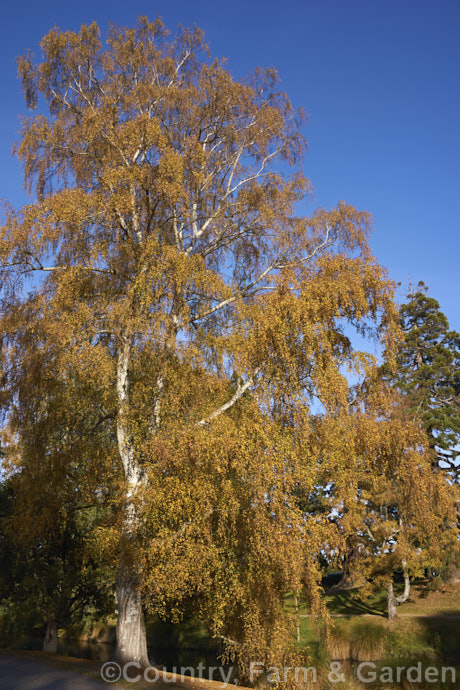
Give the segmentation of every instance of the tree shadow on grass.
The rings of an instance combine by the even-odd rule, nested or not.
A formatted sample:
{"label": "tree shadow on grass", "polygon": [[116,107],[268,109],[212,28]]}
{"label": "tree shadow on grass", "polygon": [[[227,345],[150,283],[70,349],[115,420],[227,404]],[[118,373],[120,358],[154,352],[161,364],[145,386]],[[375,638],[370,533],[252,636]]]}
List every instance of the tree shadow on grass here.
{"label": "tree shadow on grass", "polygon": [[359,588],[347,590],[327,590],[328,600],[328,609],[332,615],[345,615],[352,616],[368,614],[382,617],[385,616],[386,608],[386,597],[385,593],[380,593],[367,601],[359,596]]}
{"label": "tree shadow on grass", "polygon": [[423,633],[426,641],[432,648],[436,650],[440,660],[444,663],[456,666],[460,666],[460,608],[444,611],[438,615],[432,615],[422,616],[417,619],[423,629]]}

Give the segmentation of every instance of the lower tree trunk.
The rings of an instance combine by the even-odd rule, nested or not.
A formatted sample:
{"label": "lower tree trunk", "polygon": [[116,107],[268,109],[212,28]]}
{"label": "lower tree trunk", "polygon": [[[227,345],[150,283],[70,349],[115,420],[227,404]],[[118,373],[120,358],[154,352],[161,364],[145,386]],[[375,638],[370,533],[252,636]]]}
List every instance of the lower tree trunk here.
{"label": "lower tree trunk", "polygon": [[144,617],[135,574],[127,574],[121,567],[116,586],[118,613],[116,633],[117,638],[115,656],[116,661],[122,664],[132,661],[136,662],[145,667],[149,666]]}
{"label": "lower tree trunk", "polygon": [[141,520],[134,499],[144,480],[143,473],[136,456],[132,434],[128,423],[130,408],[130,368],[132,336],[126,333],[118,353],[117,376],[117,396],[119,405],[117,423],[117,434],[118,446],[127,485],[126,499],[124,508],[125,512],[122,533],[122,542],[119,574],[116,586],[118,613],[116,634],[117,638],[115,657],[118,663],[136,662],[146,667],[149,666],[144,618],[141,601],[139,576],[133,563],[135,562],[136,534]]}
{"label": "lower tree trunk", "polygon": [[57,623],[53,620],[49,620],[47,625],[47,629],[45,635],[42,651],[54,654],[57,654],[58,642]]}
{"label": "lower tree trunk", "polygon": [[390,583],[387,587],[387,614],[389,620],[395,620],[397,617],[397,602],[396,598],[394,594],[393,583]]}

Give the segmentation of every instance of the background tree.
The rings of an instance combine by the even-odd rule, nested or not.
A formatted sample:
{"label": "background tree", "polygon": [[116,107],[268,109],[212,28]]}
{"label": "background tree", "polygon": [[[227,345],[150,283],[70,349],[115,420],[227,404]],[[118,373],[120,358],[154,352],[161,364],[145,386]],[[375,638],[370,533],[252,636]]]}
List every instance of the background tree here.
{"label": "background tree", "polygon": [[458,459],[460,438],[460,334],[450,330],[448,320],[440,309],[439,303],[427,294],[427,288],[421,281],[415,291],[411,290],[407,296],[408,302],[400,306],[400,319],[404,337],[398,352],[397,367],[391,379],[404,396],[409,411],[421,420],[430,440],[433,457],[457,484],[459,483],[460,464]]}
{"label": "background tree", "polygon": [[[338,538],[334,541],[339,551],[332,556],[343,555],[347,568],[346,572],[351,586],[360,587],[360,596],[364,598],[375,588],[386,587],[388,594],[388,613],[390,618],[396,617],[396,606],[408,598],[410,591],[410,577],[422,575],[425,567],[438,567],[447,553],[456,553],[458,549],[458,532],[455,521],[455,499],[446,477],[433,469],[427,437],[419,423],[408,418],[405,406],[400,404],[400,399],[375,368],[368,379],[355,385],[349,407],[335,414],[316,418],[313,448],[318,458],[321,482],[325,489],[321,510],[328,506],[329,518],[337,526]],[[396,598],[393,587],[393,573],[402,569],[405,583],[404,594]]]}
{"label": "background tree", "polygon": [[[415,290],[411,289],[408,295],[408,302],[400,306],[400,321],[404,335],[399,349],[396,368],[390,375],[387,367],[383,366],[383,372],[402,394],[401,404],[405,406],[409,414],[422,425],[428,437],[433,467],[442,470],[448,478],[458,486],[459,482],[460,398],[460,336],[457,332],[449,330],[449,324],[437,301],[429,296],[427,288],[421,281]],[[443,573],[443,576],[455,576],[458,566],[458,552],[448,548],[441,563],[438,558],[428,570],[431,575]],[[454,488],[453,495],[457,497],[457,512],[459,511],[458,492]]]}
{"label": "background tree", "polygon": [[2,514],[1,528],[3,536],[2,565],[4,588],[2,597],[16,611],[25,606],[34,621],[46,626],[43,651],[57,652],[57,630],[79,620],[89,609],[102,613],[113,610],[113,585],[110,567],[99,561],[97,551],[92,545],[94,530],[104,522],[110,513],[109,490],[116,488],[116,474],[110,486],[110,475],[106,463],[110,462],[113,443],[107,421],[111,416],[100,409],[101,399],[95,392],[94,382],[77,380],[71,369],[61,372],[55,370],[55,350],[44,341],[39,319],[32,324],[33,311],[27,303],[22,305],[18,314],[12,306],[9,316],[15,322],[15,334],[8,349],[3,350],[3,407],[9,410],[8,421],[2,432],[3,449],[4,495],[11,497]]}
{"label": "background tree", "polygon": [[3,541],[0,555],[2,587],[1,602],[7,610],[9,623],[4,633],[10,635],[9,643],[15,636],[35,634],[44,630],[43,651],[56,653],[58,646],[58,630],[72,623],[79,624],[88,614],[101,617],[112,612],[114,607],[113,584],[110,570],[97,562],[89,546],[93,529],[97,524],[96,511],[78,511],[67,506],[68,513],[65,518],[61,513],[53,517],[51,524],[44,525],[42,500],[49,497],[48,492],[42,490],[39,502],[21,486],[24,477],[15,476],[13,483],[16,493],[10,514],[2,514]]}
{"label": "background tree", "polygon": [[[304,548],[296,550],[311,569],[325,540],[324,521],[306,523],[301,511],[291,509],[290,493],[299,458],[303,458],[303,479],[313,490],[316,465],[309,465],[299,443],[311,442],[308,409],[316,396],[329,416],[346,407],[349,388],[343,367],[364,373],[376,363],[355,351],[343,332],[346,325],[381,336],[390,352],[395,319],[391,285],[368,248],[369,216],[342,202],[332,211],[320,209],[309,218],[299,217],[295,209],[310,187],[300,168],[304,145],[301,113],[295,113],[285,95],[276,91],[276,72],[258,69],[248,80],[235,81],[219,61],[210,62],[200,31],[183,30],[169,39],[161,23],[141,18],[133,29],[111,28],[104,49],[95,23],[75,33],[53,30],[42,40],[42,61],[35,66],[29,55],[18,62],[27,102],[33,108],[46,102],[49,112],[26,119],[16,151],[24,166],[26,185],[37,197],[22,210],[8,212],[0,237],[3,325],[7,366],[15,360],[9,351],[17,333],[17,318],[27,311],[31,316],[25,335],[38,326],[53,350],[53,365],[62,382],[67,371],[78,371],[77,380],[98,382],[100,399],[113,403],[114,414],[108,435],[116,444],[123,483],[122,500],[110,543],[119,556],[117,657],[148,663],[141,601],[160,609],[178,582],[160,575],[181,541],[198,556],[197,535],[207,532],[208,548],[202,551],[200,573],[208,572],[214,596],[202,599],[217,629],[234,628],[246,653],[257,638],[276,650],[277,617],[261,618],[268,577],[279,593],[291,577],[267,556],[275,551],[291,553],[294,524]],[[222,465],[228,474],[214,505],[199,515],[192,501],[193,472],[186,463],[195,452],[198,469],[210,459],[215,480]],[[226,577],[240,583],[241,600],[250,603],[251,620],[233,625],[230,613],[235,607],[221,587],[210,546],[218,551],[219,537],[225,544]],[[247,421],[238,420],[242,440],[235,446],[235,427],[229,422],[250,391],[254,409]],[[232,518],[232,505],[243,522],[235,547],[224,540],[222,526]],[[189,568],[182,572],[181,596],[203,590]],[[112,467],[112,447],[101,462],[102,471]],[[313,570],[304,578],[312,592],[317,586]],[[202,444],[207,437],[215,439],[218,454]],[[36,275],[28,296],[24,297],[24,281]],[[256,567],[262,548],[267,572]],[[267,541],[254,540],[258,523]],[[261,418],[271,431],[271,439],[262,432]],[[238,449],[229,459],[226,443]],[[150,602],[144,583],[156,593]],[[30,365],[22,359],[26,380]],[[241,575],[251,565],[249,580]]]}

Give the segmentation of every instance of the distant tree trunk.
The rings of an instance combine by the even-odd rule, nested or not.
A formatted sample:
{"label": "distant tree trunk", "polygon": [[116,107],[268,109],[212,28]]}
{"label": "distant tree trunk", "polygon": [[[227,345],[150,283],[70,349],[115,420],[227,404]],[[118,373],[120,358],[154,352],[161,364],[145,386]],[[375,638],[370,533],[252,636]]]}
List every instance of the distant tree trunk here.
{"label": "distant tree trunk", "polygon": [[387,615],[389,620],[393,620],[397,618],[397,603],[396,598],[394,594],[393,583],[391,582],[387,587]]}
{"label": "distant tree trunk", "polygon": [[296,638],[297,642],[300,642],[301,638],[300,633],[300,622],[298,616],[298,609],[299,611],[298,602],[298,598],[297,593],[294,597],[295,610],[296,614]]}
{"label": "distant tree trunk", "polygon": [[58,640],[57,625],[55,620],[51,618],[48,622],[44,640],[43,645],[42,651],[53,654],[57,653],[58,644]]}
{"label": "distant tree trunk", "polygon": [[460,582],[460,568],[453,568],[450,572],[448,581],[451,583],[455,583]]}
{"label": "distant tree trunk", "polygon": [[410,592],[410,578],[408,574],[406,561],[404,558],[402,562],[404,582],[404,591],[402,595],[398,596],[394,594],[393,582],[390,582],[387,588],[387,603],[388,619],[393,620],[397,618],[397,606],[405,602],[409,598]]}
{"label": "distant tree trunk", "polygon": [[117,433],[118,447],[127,485],[125,501],[125,513],[122,531],[122,551],[116,588],[118,615],[117,622],[117,639],[114,657],[120,663],[135,661],[145,666],[149,665],[144,617],[139,589],[139,576],[137,572],[133,555],[130,551],[133,547],[139,520],[135,499],[136,492],[143,484],[143,475],[135,454],[134,443],[127,423],[130,400],[130,383],[129,374],[132,340],[127,334],[119,350],[117,370],[117,390],[118,406]]}
{"label": "distant tree trunk", "polygon": [[333,588],[338,590],[345,589],[350,589],[357,586],[356,579],[352,576],[350,565],[358,551],[355,546],[351,544],[350,540],[347,537],[346,544],[346,550],[343,558],[342,573],[340,580]]}

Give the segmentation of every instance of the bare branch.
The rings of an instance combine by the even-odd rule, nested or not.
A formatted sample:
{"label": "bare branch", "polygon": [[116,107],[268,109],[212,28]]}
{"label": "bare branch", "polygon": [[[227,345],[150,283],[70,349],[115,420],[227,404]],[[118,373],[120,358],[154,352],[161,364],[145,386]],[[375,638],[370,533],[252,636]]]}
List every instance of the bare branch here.
{"label": "bare branch", "polygon": [[275,268],[280,269],[289,268],[300,265],[312,258],[322,250],[334,243],[334,240],[329,240],[330,230],[329,225],[326,225],[326,235],[324,239],[320,244],[316,246],[314,250],[304,257],[295,261],[283,264],[277,264]]}
{"label": "bare branch", "polygon": [[112,270],[101,269],[93,267],[89,267],[77,265],[73,266],[69,265],[67,266],[45,267],[41,266],[32,268],[31,270],[38,270],[46,272],[59,271],[64,271],[72,269],[77,269],[83,271],[94,272],[114,276],[112,275],[116,275],[116,272]]}
{"label": "bare branch", "polygon": [[189,323],[193,323],[212,314],[235,301],[238,297],[235,295],[222,301],[207,311],[202,313],[191,319]]}
{"label": "bare branch", "polygon": [[204,426],[211,422],[219,416],[224,412],[229,409],[241,398],[251,385],[253,385],[255,378],[261,369],[257,368],[247,382],[242,385],[239,383],[236,391],[230,400],[217,409],[209,416],[199,421],[196,425],[199,426]]}
{"label": "bare branch", "polygon": [[225,198],[231,195],[241,187],[249,182],[264,176],[264,170],[269,160],[275,156],[282,150],[278,149],[267,155],[263,160],[260,166],[259,170],[252,175],[242,180],[233,187],[228,186],[225,196]]}
{"label": "bare branch", "polygon": [[53,266],[43,266],[37,261],[38,265],[34,266],[31,262],[27,260],[26,260],[0,264],[0,270],[3,269],[22,266],[27,266],[27,269],[21,272],[21,274],[30,273],[36,271],[50,272],[57,271],[64,271],[72,269],[77,269],[83,271],[100,273],[113,276],[116,275],[116,271],[93,267],[77,265]]}

